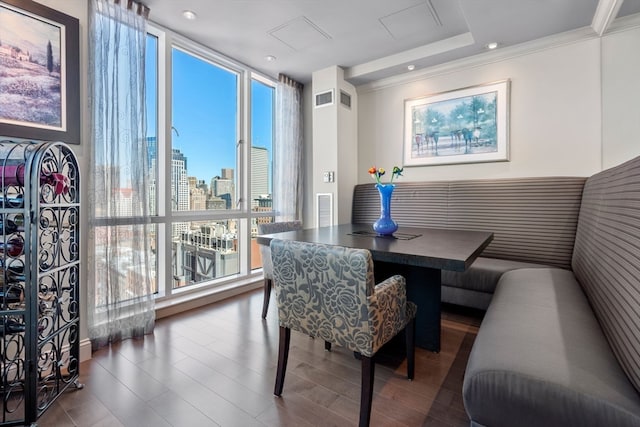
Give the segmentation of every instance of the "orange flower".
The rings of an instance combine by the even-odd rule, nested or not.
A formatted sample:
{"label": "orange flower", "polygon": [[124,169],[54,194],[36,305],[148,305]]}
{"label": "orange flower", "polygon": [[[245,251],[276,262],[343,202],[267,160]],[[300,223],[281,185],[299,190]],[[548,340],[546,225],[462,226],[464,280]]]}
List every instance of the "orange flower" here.
{"label": "orange flower", "polygon": [[[382,184],[381,179],[382,176],[385,175],[385,168],[376,168],[375,166],[368,169],[368,173],[375,179],[378,184]],[[394,166],[392,172],[390,183],[392,183],[395,177],[402,175],[403,169],[396,166]]]}

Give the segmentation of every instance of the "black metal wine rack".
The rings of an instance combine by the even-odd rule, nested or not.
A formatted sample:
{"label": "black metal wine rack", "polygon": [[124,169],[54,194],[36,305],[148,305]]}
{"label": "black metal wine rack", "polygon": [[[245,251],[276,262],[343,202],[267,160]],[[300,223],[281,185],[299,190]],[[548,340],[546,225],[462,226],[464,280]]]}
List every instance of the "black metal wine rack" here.
{"label": "black metal wine rack", "polygon": [[69,147],[60,142],[17,142],[0,140],[0,335],[0,385],[1,403],[0,426],[36,425],[36,421],[64,391],[71,387],[83,388],[79,381],[79,321],[80,215],[79,168],[75,156]]}

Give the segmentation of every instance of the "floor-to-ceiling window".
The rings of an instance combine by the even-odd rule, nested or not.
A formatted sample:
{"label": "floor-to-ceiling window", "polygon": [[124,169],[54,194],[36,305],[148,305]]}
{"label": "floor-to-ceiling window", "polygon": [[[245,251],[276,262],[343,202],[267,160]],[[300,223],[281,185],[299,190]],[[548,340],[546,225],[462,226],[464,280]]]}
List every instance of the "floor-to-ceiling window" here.
{"label": "floor-to-ceiling window", "polygon": [[[149,177],[150,188],[148,193],[149,201],[149,215],[158,215],[157,206],[157,185],[158,173],[157,160],[158,118],[158,73],[159,41],[158,35],[152,34],[147,34],[147,38],[145,64],[145,93],[147,125],[146,128],[148,157]],[[155,294],[158,290],[158,260],[157,245],[158,225],[150,227],[152,235],[150,241],[152,254],[150,262],[151,264],[151,272],[153,276],[152,287]]]}
{"label": "floor-to-ceiling window", "polygon": [[155,56],[147,55],[147,95],[149,115],[148,140],[152,188],[149,202],[156,226],[153,238],[158,278],[158,297],[165,297],[246,279],[261,266],[255,239],[257,221],[270,221],[272,214],[271,199],[274,104],[274,81],[214,52],[170,32],[153,28],[148,39],[148,52],[155,51]]}
{"label": "floor-to-ceiling window", "polygon": [[[251,208],[254,213],[251,223],[252,236],[257,236],[257,223],[266,222],[272,222],[273,200],[272,174],[273,166],[274,106],[275,89],[272,83],[263,79],[253,78],[251,82],[251,107],[250,122],[252,139],[251,152]],[[255,237],[251,244],[251,267],[255,269],[263,267]]]}
{"label": "floor-to-ceiling window", "polygon": [[171,82],[171,113],[172,119],[170,180],[172,221],[171,235],[173,287],[177,288],[238,274],[240,270],[239,244],[240,220],[236,213],[239,207],[238,202],[236,170],[242,167],[238,159],[240,71],[225,67],[215,61],[174,46],[171,52],[172,77]]}

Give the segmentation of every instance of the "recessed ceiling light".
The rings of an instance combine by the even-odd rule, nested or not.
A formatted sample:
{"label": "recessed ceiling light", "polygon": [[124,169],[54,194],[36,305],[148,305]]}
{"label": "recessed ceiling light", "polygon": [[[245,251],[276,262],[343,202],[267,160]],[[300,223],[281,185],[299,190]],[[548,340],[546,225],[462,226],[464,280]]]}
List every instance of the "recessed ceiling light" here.
{"label": "recessed ceiling light", "polygon": [[265,60],[269,62],[272,62],[276,60],[277,58],[275,56],[271,55],[267,55],[266,57],[265,55]]}
{"label": "recessed ceiling light", "polygon": [[486,48],[490,50],[496,49],[498,47],[498,43],[496,42],[491,42],[486,45]]}
{"label": "recessed ceiling light", "polygon": [[407,68],[409,71],[413,71],[415,69],[415,65],[411,64],[412,65],[408,65]]}
{"label": "recessed ceiling light", "polygon": [[182,13],[183,17],[186,19],[191,20],[195,20],[197,16],[193,11],[189,10],[184,10]]}

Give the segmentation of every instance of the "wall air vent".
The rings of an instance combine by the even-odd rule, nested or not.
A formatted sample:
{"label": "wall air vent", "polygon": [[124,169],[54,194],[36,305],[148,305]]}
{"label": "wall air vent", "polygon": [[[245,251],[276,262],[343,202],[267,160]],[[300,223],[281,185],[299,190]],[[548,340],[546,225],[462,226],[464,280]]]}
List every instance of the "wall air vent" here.
{"label": "wall air vent", "polygon": [[333,89],[326,91],[315,94],[315,106],[316,108],[321,107],[332,105],[333,105],[334,102],[333,97]]}
{"label": "wall air vent", "polygon": [[333,225],[333,193],[317,193],[316,196],[317,197],[316,204],[316,219],[317,227],[329,226]]}
{"label": "wall air vent", "polygon": [[341,104],[349,109],[351,109],[351,95],[346,92],[342,90],[340,90],[340,102]]}

